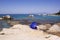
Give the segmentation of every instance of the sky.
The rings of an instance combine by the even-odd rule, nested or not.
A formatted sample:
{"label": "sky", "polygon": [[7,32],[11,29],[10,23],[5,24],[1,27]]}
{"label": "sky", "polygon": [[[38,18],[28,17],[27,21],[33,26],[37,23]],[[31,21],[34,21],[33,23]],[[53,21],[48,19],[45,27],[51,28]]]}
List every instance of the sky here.
{"label": "sky", "polygon": [[14,14],[19,13],[19,14],[24,13],[29,13],[27,14],[32,13],[54,13],[59,11],[60,9],[60,0],[0,0],[0,14],[6,14],[4,13],[8,14],[7,13],[11,14],[14,13]]}

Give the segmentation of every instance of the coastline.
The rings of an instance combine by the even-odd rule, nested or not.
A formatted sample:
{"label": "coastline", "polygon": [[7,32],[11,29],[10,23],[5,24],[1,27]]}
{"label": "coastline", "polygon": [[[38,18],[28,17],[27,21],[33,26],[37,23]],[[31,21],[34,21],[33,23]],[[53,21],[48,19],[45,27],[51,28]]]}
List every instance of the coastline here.
{"label": "coastline", "polygon": [[[7,18],[5,16],[3,20],[0,20],[0,24],[1,26],[0,27],[2,27],[2,29],[0,33],[0,40],[41,40],[39,39],[43,40],[60,40],[60,22],[57,22],[53,24],[49,23],[37,23],[37,30],[32,29],[31,30],[30,25],[33,21],[23,20],[19,20],[11,19],[10,15],[9,17],[8,15]],[[38,22],[39,22],[39,21],[38,20]],[[48,22],[48,21],[47,20],[47,22]],[[58,38],[59,39],[57,39],[57,38]]]}

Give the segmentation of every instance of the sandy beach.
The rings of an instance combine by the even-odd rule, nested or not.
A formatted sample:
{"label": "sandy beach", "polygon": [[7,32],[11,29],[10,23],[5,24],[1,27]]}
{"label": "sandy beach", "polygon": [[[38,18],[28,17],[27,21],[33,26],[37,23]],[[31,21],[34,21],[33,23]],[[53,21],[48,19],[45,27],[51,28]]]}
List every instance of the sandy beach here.
{"label": "sandy beach", "polygon": [[17,25],[12,26],[14,27],[8,28],[4,28],[0,33],[6,33],[4,35],[0,35],[0,40],[60,40],[60,37],[58,36],[46,33],[40,30],[35,30],[28,27],[30,26],[26,25],[17,24]]}

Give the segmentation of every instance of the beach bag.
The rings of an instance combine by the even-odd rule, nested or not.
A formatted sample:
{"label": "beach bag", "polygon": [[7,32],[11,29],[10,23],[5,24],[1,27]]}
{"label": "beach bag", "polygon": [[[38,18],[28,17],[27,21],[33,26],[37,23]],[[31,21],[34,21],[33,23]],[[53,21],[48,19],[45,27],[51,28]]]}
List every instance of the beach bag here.
{"label": "beach bag", "polygon": [[30,28],[35,29],[37,29],[37,23],[36,22],[32,22],[30,25]]}

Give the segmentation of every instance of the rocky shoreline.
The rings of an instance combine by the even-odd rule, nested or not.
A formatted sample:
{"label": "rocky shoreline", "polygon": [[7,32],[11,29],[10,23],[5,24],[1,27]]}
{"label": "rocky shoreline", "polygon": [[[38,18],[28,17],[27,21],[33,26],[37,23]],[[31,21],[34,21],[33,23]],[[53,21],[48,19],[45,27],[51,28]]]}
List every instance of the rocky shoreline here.
{"label": "rocky shoreline", "polygon": [[[51,34],[51,35],[54,35],[54,37],[57,36],[60,38],[60,22],[59,23],[56,23],[52,25],[52,24],[49,23],[46,23],[46,24],[39,24],[37,23],[38,25],[37,25],[37,30],[34,30],[29,27],[30,24],[31,24],[31,22],[30,23],[27,20],[24,20],[23,24],[20,20],[16,20],[11,18],[13,18],[8,15],[8,16],[5,16],[6,17],[0,18],[0,21],[4,21],[5,22],[6,21],[7,24],[11,25],[11,27],[8,28],[2,28],[2,25],[1,24],[4,24],[2,23],[0,24],[0,36],[2,40],[2,37],[1,36],[4,35],[8,36],[9,38],[10,36],[8,36],[8,35],[12,35],[13,34],[13,38],[16,35],[18,37],[17,34],[18,34],[20,35],[23,34],[24,35],[24,31],[25,33],[29,33],[27,35],[24,36],[28,38],[27,35],[31,36],[30,35],[39,36],[39,37],[42,37],[40,36],[41,35],[41,31],[43,32],[42,34],[44,35],[44,34],[50,35]],[[21,34],[18,33],[23,32]],[[37,34],[34,33],[36,32]],[[17,31],[19,32],[17,33]],[[31,32],[33,32],[32,34]],[[5,34],[8,34],[8,35]],[[48,37],[45,37],[48,38]],[[44,40],[44,38],[43,39]],[[25,23],[24,23],[25,22]],[[15,33],[16,33],[16,34]],[[31,34],[30,34],[31,33]],[[20,36],[19,36],[20,37]],[[15,38],[14,38],[15,39]],[[40,38],[39,38],[40,39]],[[46,40],[47,40],[47,39]],[[60,40],[60,39],[59,40]]]}
{"label": "rocky shoreline", "polygon": [[[56,35],[60,36],[60,23],[57,23],[53,25],[49,24],[42,24],[37,26],[37,30],[40,30],[50,34]],[[17,25],[21,23],[17,21],[11,21],[9,22],[8,22],[11,26],[12,27],[15,25]],[[2,28],[0,25],[1,29],[3,29],[5,28]],[[22,23],[21,25],[23,25]],[[2,31],[4,30],[0,30]],[[29,26],[29,25],[28,24],[28,26]]]}
{"label": "rocky shoreline", "polygon": [[29,25],[15,24],[17,25],[15,25],[12,27],[8,29],[9,28],[4,28],[3,31],[0,32],[1,33],[6,33],[4,35],[0,35],[0,40],[60,40],[60,37],[59,36],[47,33],[41,30],[40,29],[36,30],[29,28]]}

